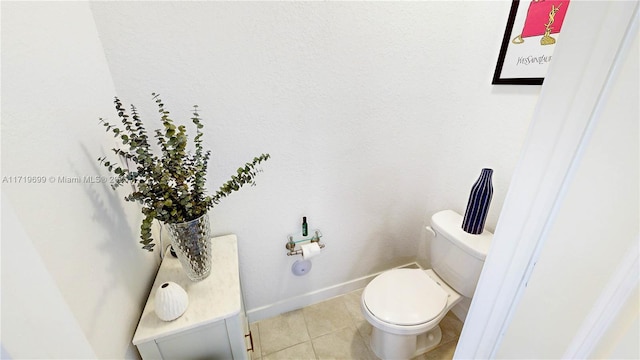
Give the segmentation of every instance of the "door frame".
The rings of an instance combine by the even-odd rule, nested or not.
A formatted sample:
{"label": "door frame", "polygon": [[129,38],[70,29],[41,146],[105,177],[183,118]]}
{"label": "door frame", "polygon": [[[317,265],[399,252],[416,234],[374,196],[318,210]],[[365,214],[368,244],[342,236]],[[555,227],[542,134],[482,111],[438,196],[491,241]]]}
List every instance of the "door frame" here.
{"label": "door frame", "polygon": [[[562,28],[562,41],[558,43],[535,110],[524,146],[510,185],[495,232],[493,241],[454,355],[458,359],[485,359],[494,357],[534,268],[550,227],[585,148],[589,144],[591,130],[598,119],[602,100],[607,93],[637,29],[638,19],[638,2],[616,1],[587,2],[573,1]],[[571,350],[574,354],[586,354],[595,338],[587,339],[588,330],[582,329],[584,339],[574,339],[575,348]],[[608,287],[614,289],[629,285],[628,276],[613,277]],[[616,296],[614,292],[602,296]]]}

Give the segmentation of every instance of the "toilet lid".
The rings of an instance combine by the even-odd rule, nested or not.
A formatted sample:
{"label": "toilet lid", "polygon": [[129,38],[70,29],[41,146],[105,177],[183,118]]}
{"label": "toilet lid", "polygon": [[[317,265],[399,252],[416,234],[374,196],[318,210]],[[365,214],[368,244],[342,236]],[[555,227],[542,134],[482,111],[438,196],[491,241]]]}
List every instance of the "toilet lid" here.
{"label": "toilet lid", "polygon": [[363,294],[363,301],[371,313],[384,322],[405,326],[422,324],[435,318],[445,309],[447,301],[447,293],[421,269],[394,269],[383,273],[372,280],[367,286]]}

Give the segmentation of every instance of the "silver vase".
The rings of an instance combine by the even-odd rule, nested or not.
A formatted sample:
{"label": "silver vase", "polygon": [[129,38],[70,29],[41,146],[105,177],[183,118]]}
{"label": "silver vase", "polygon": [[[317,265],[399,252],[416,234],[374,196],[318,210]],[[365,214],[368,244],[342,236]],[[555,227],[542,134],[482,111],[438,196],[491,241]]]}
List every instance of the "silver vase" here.
{"label": "silver vase", "polygon": [[208,214],[205,214],[198,218],[184,223],[166,223],[171,238],[171,242],[183,269],[191,281],[198,281],[204,279],[210,274],[211,268],[211,244],[210,227]]}

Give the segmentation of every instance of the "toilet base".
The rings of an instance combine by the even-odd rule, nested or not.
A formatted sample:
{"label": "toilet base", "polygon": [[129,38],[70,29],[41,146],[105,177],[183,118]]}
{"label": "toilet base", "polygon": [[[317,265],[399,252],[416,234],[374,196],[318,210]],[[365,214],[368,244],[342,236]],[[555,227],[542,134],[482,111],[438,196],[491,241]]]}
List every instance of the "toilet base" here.
{"label": "toilet base", "polygon": [[442,337],[442,333],[439,325],[434,328],[423,334],[417,335],[417,348],[415,352],[412,357],[420,355],[432,350],[440,344]]}
{"label": "toilet base", "polygon": [[397,335],[384,332],[373,326],[370,343],[371,348],[377,357],[384,360],[389,359],[409,359],[427,352],[438,346],[441,340],[442,336],[440,327],[438,325],[424,333],[417,335]]}

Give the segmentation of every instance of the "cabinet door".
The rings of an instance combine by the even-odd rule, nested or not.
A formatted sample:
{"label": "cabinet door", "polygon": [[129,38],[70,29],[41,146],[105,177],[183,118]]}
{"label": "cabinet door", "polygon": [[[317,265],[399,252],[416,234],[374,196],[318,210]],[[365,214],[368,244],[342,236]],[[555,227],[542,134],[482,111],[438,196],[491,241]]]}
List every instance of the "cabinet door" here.
{"label": "cabinet door", "polygon": [[250,356],[248,352],[248,348],[245,335],[248,335],[249,333],[244,331],[245,328],[243,324],[243,316],[239,314],[239,315],[226,319],[227,328],[229,336],[229,341],[231,345],[231,350],[233,354],[233,359],[239,360],[248,359]]}
{"label": "cabinet door", "polygon": [[233,359],[230,345],[228,339],[228,335],[224,320],[211,324],[175,335],[156,340],[157,345],[162,355],[164,360],[173,359]]}

